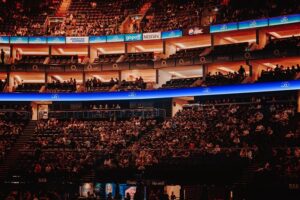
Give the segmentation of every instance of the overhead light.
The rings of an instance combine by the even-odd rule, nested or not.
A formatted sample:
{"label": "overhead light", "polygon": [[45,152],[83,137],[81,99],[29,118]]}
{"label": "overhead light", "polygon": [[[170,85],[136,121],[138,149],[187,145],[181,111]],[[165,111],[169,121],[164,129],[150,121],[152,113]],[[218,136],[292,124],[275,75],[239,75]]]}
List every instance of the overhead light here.
{"label": "overhead light", "polygon": [[218,67],[217,69],[228,72],[232,73],[236,72],[235,71],[227,67],[221,66],[222,67]]}
{"label": "overhead light", "polygon": [[25,83],[45,83],[45,80],[43,79],[39,80],[35,79],[30,80],[32,79],[27,79],[22,81]]}
{"label": "overhead light", "polygon": [[61,82],[63,82],[63,80],[60,76],[56,75],[52,76]]}
{"label": "overhead light", "polygon": [[125,53],[124,50],[118,50],[120,51],[116,50],[108,51],[102,48],[97,48],[97,51],[98,49],[101,53],[106,54],[116,54]]}
{"label": "overhead light", "polygon": [[186,78],[186,76],[182,74],[175,71],[170,71],[169,73],[176,76],[183,78]]}
{"label": "overhead light", "polygon": [[300,33],[295,34],[283,35],[278,34],[280,33],[274,32],[270,32],[268,33],[276,38],[285,38],[296,37],[300,36]]}
{"label": "overhead light", "polygon": [[61,54],[68,55],[78,55],[78,54],[82,55],[86,55],[89,53],[87,52],[74,52],[76,51],[65,52],[62,48],[58,48],[58,49]]}
{"label": "overhead light", "polygon": [[145,49],[143,46],[139,45],[135,46],[135,47],[144,52],[161,52],[162,50],[162,48],[149,48]]}
{"label": "overhead light", "polygon": [[276,32],[270,32],[268,33],[276,38],[282,38],[282,36]]}
{"label": "overhead light", "polygon": [[110,80],[104,79],[105,78],[98,76],[100,75],[93,75],[93,77],[98,79],[104,82],[106,82]]}
{"label": "overhead light", "polygon": [[235,43],[239,43],[239,41],[231,37],[224,37],[224,39],[230,42]]}
{"label": "overhead light", "polygon": [[188,45],[186,46],[185,44],[181,43],[174,43],[174,44],[182,49],[190,49],[194,48],[209,47],[210,45],[210,44],[196,45]]}
{"label": "overhead light", "polygon": [[272,69],[276,68],[276,65],[275,65],[271,63],[263,63],[262,65],[266,66],[267,67],[274,68]]}
{"label": "overhead light", "polygon": [[20,82],[22,81],[22,80],[20,76],[18,75],[16,75],[15,77],[19,83]]}
{"label": "overhead light", "polygon": [[17,48],[18,51],[23,55],[48,55],[48,52],[34,51],[24,51],[20,48]]}

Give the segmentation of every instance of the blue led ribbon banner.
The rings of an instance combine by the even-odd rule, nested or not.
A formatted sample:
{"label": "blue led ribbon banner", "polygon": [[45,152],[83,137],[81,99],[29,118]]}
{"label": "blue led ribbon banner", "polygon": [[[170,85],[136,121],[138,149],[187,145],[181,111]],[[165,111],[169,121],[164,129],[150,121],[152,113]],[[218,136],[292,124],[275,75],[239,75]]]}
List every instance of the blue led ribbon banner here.
{"label": "blue led ribbon banner", "polygon": [[264,27],[268,26],[268,19],[259,19],[257,20],[253,20],[243,21],[238,23],[238,28],[239,30],[248,29],[255,28]]}
{"label": "blue led ribbon banner", "polygon": [[10,39],[9,36],[0,36],[0,44],[8,44]]}
{"label": "blue led ribbon banner", "polygon": [[107,92],[85,93],[0,93],[0,101],[84,101],[107,100],[124,100],[147,99],[172,98],[176,97],[195,96],[202,96],[221,95],[236,94],[249,93],[268,92],[283,91],[300,90],[300,80],[294,80],[296,81],[277,82],[265,83],[245,84],[225,86],[206,87],[202,87],[181,89],[173,89],[151,90],[145,91],[123,92]]}
{"label": "blue led ribbon banner", "polygon": [[47,42],[47,37],[29,37],[29,44],[46,44]]}
{"label": "blue led ribbon banner", "polygon": [[295,14],[293,15],[280,16],[278,17],[269,18],[269,26],[277,25],[281,25],[286,24],[296,23],[300,22],[300,14]]}
{"label": "blue led ribbon banner", "polygon": [[222,32],[231,31],[238,30],[238,23],[237,23],[233,22],[235,23],[230,23],[224,24],[214,25],[210,26],[210,33],[215,33]]}
{"label": "blue led ribbon banner", "polygon": [[163,32],[161,33],[161,37],[162,39],[166,39],[173,38],[182,37],[183,34],[181,30],[171,30],[173,31],[169,31]]}

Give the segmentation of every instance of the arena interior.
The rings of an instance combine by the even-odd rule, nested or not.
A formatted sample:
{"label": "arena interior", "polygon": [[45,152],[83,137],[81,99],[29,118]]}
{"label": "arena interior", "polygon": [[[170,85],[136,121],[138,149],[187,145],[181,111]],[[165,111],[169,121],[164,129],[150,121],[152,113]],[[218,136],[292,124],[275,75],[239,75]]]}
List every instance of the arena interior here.
{"label": "arena interior", "polygon": [[300,0],[0,0],[0,189],[0,200],[198,200],[286,200],[300,200]]}

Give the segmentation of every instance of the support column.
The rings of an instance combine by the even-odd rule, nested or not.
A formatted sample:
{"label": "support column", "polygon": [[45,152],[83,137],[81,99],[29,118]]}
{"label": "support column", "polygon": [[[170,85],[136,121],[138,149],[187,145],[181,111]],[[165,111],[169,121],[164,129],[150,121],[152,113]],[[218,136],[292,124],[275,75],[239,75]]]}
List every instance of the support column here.
{"label": "support column", "polygon": [[7,81],[7,86],[10,86],[10,72],[7,72],[6,83]]}
{"label": "support column", "polygon": [[267,32],[264,30],[261,29],[256,32],[256,38],[257,36],[256,41],[256,42],[259,48],[260,49],[264,48],[266,44],[268,39],[267,36]]}
{"label": "support column", "polygon": [[163,40],[163,54],[166,54],[166,42],[167,41]]}
{"label": "support column", "polygon": [[156,69],[156,84],[160,83],[159,82],[159,71],[160,70]]}
{"label": "support column", "polygon": [[259,45],[260,44],[260,40],[259,33],[260,32],[259,29],[256,29],[256,44]]}
{"label": "support column", "polygon": [[298,113],[300,113],[300,90],[298,90]]}
{"label": "support column", "polygon": [[83,79],[83,86],[85,90],[86,80],[86,73],[85,72],[81,73],[83,74],[82,81]]}
{"label": "support column", "polygon": [[91,48],[89,44],[88,46],[88,56],[90,59],[91,52]]}
{"label": "support column", "polygon": [[213,34],[211,34],[211,48],[214,49],[215,39],[215,35]]}
{"label": "support column", "polygon": [[10,57],[12,60],[13,56],[13,45],[10,45]]}
{"label": "support column", "polygon": [[121,75],[121,71],[119,69],[118,74],[119,78],[119,82],[120,84],[122,80],[120,79],[122,78]]}
{"label": "support column", "polygon": [[125,45],[125,54],[129,53],[128,52],[128,43],[123,44]]}
{"label": "support column", "polygon": [[253,67],[250,62],[249,60],[248,64],[249,68],[249,76],[252,77],[253,75]]}
{"label": "support column", "polygon": [[52,54],[52,45],[50,45],[49,48],[48,53],[50,57]]}
{"label": "support column", "polygon": [[45,86],[47,89],[48,79],[48,74],[49,73],[45,72]]}
{"label": "support column", "polygon": [[208,73],[208,69],[206,64],[204,64],[202,65],[203,77],[204,82],[205,81],[207,73]]}

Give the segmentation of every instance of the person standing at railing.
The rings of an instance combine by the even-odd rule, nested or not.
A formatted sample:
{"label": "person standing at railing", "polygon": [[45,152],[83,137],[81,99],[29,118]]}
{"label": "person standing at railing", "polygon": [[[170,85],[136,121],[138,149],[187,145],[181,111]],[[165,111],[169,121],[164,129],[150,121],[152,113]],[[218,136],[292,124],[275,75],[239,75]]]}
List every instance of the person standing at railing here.
{"label": "person standing at railing", "polygon": [[4,65],[5,53],[3,49],[1,49],[1,61],[2,65]]}

